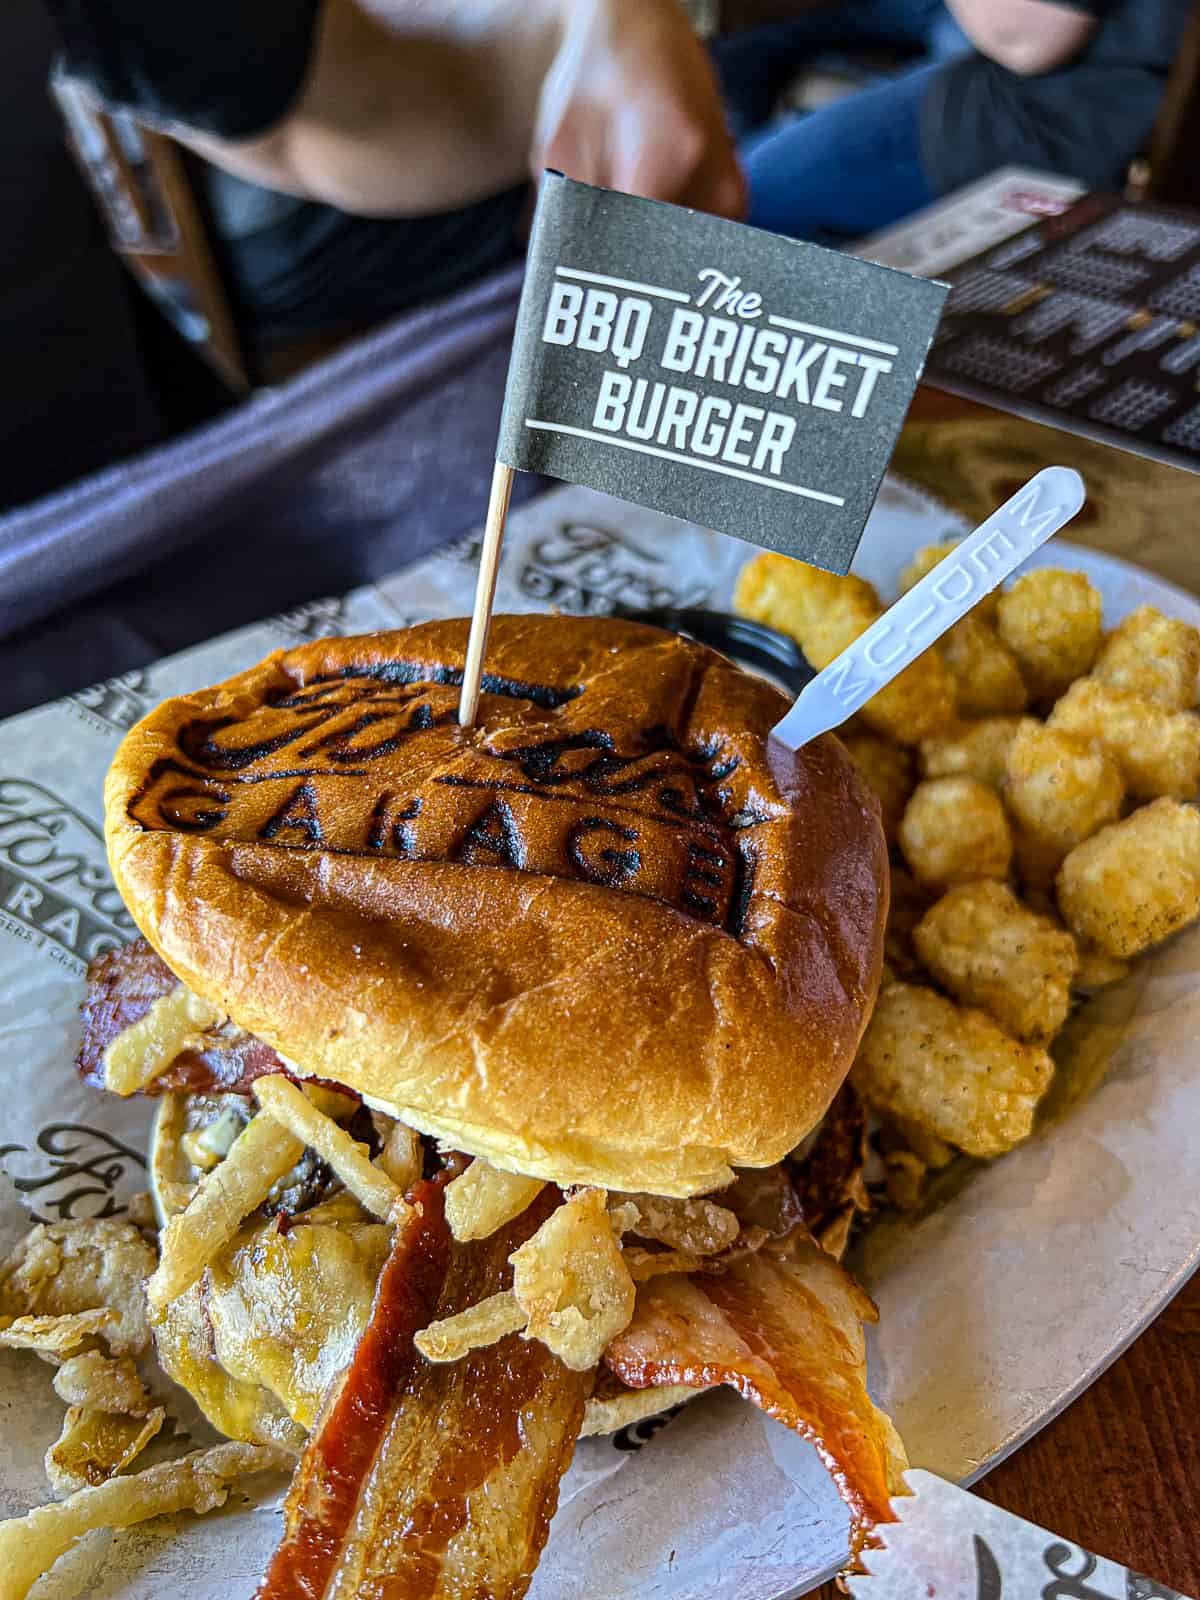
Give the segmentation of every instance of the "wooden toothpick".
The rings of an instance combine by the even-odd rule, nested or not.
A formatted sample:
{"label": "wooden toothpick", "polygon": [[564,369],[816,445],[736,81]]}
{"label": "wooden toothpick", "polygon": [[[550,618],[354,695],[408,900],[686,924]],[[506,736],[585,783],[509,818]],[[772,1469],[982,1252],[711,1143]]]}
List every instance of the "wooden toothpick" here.
{"label": "wooden toothpick", "polygon": [[496,460],[493,476],[479,566],[475,596],[462,680],[459,708],[459,724],[464,727],[473,727],[477,715],[484,659],[492,614],[500,555],[515,470]]}

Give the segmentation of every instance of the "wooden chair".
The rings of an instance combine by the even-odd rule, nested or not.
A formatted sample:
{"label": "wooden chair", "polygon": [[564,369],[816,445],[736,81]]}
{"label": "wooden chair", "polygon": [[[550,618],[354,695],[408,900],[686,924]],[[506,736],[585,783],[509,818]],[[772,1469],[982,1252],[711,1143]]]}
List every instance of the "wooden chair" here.
{"label": "wooden chair", "polygon": [[1144,160],[1136,164],[1131,179],[1131,193],[1137,198],[1196,207],[1200,206],[1200,9],[1200,4],[1194,4],[1190,21],[1168,82],[1163,104]]}
{"label": "wooden chair", "polygon": [[57,76],[51,84],[66,124],[72,149],[107,223],[112,245],[166,316],[235,394],[247,391],[255,380],[210,242],[203,215],[189,171],[187,154],[174,140],[121,112],[102,111],[72,81]]}

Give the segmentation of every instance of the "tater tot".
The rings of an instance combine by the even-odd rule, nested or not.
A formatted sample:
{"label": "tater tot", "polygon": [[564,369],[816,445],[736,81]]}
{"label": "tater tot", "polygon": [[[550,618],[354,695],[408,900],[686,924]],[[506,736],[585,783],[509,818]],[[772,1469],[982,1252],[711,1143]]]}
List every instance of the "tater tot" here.
{"label": "tater tot", "polygon": [[1019,728],[1026,723],[1036,726],[1032,719],[1015,716],[992,716],[961,723],[943,734],[921,741],[920,762],[923,776],[928,778],[958,775],[971,776],[997,789],[1005,780],[1008,751]]}
{"label": "tater tot", "polygon": [[1024,712],[1028,701],[1028,694],[1016,659],[990,623],[975,615],[968,615],[946,633],[941,640],[942,657],[954,681],[958,714],[965,718]]}
{"label": "tater tot", "polygon": [[1168,796],[1179,800],[1194,798],[1200,779],[1200,717],[1187,711],[1171,712],[1137,695],[1118,690],[1091,676],[1078,680],[1056,704],[1047,721],[1051,728],[1070,731],[1105,749],[1117,763],[1131,795],[1141,800]]}
{"label": "tater tot", "polygon": [[[899,582],[899,593],[906,593],[933,570],[942,560],[956,549],[961,541],[952,540],[922,547],[902,573]],[[994,624],[999,592],[995,590],[979,601],[969,614],[982,618]]]}
{"label": "tater tot", "polygon": [[997,625],[1000,637],[1016,657],[1032,698],[1039,701],[1051,700],[1061,694],[1074,679],[1089,671],[1100,647],[1102,631],[1102,604],[1100,595],[1085,574],[1046,568],[1027,573],[999,598]]}
{"label": "tater tot", "polygon": [[1169,711],[1189,710],[1196,702],[1197,677],[1200,672],[1200,630],[1180,620],[1166,617],[1153,606],[1143,606],[1130,613],[1105,641],[1093,669],[1093,676],[1114,689],[1137,695]]}
{"label": "tater tot", "polygon": [[976,779],[964,776],[929,779],[918,784],[901,820],[898,838],[906,862],[920,883],[943,889],[980,878],[1005,878],[1012,855],[1012,834],[997,792]]}
{"label": "tater tot", "polygon": [[868,733],[852,733],[844,736],[843,743],[880,802],[883,827],[889,845],[895,844],[900,820],[916,783],[912,752],[893,742]]}
{"label": "tater tot", "polygon": [[914,745],[952,725],[955,705],[953,680],[936,648],[920,656],[861,707],[861,714],[864,721],[877,732],[902,744]]}
{"label": "tater tot", "polygon": [[1110,956],[1126,960],[1168,937],[1200,915],[1200,812],[1169,798],[1161,798],[1107,827],[1070,852],[1057,877],[1057,897],[1064,919],[1074,932]]}
{"label": "tater tot", "polygon": [[899,593],[906,593],[929,574],[945,557],[958,547],[960,540],[951,540],[939,543],[922,546],[907,566],[903,569],[899,581]]}
{"label": "tater tot", "polygon": [[[754,558],[740,571],[733,602],[739,612],[787,633],[797,640],[810,664],[819,671],[853,642],[883,611],[874,588],[860,578],[836,576],[767,551]],[[954,683],[937,649],[930,649],[914,661],[861,708],[861,718],[874,731],[909,746],[941,730],[954,719]]]}
{"label": "tater tot", "polygon": [[928,970],[956,999],[984,1010],[1007,1032],[1027,1042],[1046,1044],[1061,1027],[1069,1009],[1071,984],[1079,961],[1074,937],[1054,921],[1025,908],[1006,885],[990,880],[966,884],[950,890],[927,912],[914,931],[914,946]]}
{"label": "tater tot", "polygon": [[1054,1066],[1044,1050],[1012,1039],[985,1012],[957,1004],[932,990],[898,982],[882,992],[851,1072],[851,1081],[863,1100],[881,1113],[907,1120],[971,1155],[986,1158],[1001,1155],[1030,1133],[1037,1103],[1050,1081]]}
{"label": "tater tot", "polygon": [[[734,609],[792,635],[808,653],[804,637],[818,634],[831,622],[839,631],[852,623],[859,622],[858,633],[879,615],[882,607],[874,586],[856,576],[839,576],[777,553],[762,551],[741,568],[734,591]],[[855,631],[833,650],[833,655],[858,635]],[[817,668],[826,664],[808,657]]]}
{"label": "tater tot", "polygon": [[1070,850],[1101,828],[1119,817],[1125,788],[1117,765],[1104,751],[1075,734],[1026,719],[1009,745],[1003,796],[1016,825],[1015,842],[1018,866],[1023,880],[1035,885],[1047,885]]}
{"label": "tater tot", "polygon": [[878,1117],[878,1130],[874,1141],[883,1162],[885,1192],[889,1202],[901,1210],[915,1210],[922,1199],[928,1171],[949,1165],[956,1153],[951,1146],[910,1122],[900,1119]]}

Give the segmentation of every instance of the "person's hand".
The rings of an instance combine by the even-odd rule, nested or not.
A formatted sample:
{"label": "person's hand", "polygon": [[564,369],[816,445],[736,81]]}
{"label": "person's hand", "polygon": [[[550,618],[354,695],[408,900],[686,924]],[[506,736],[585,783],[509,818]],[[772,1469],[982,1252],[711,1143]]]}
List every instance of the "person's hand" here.
{"label": "person's hand", "polygon": [[730,216],[743,214],[744,186],[708,56],[675,0],[321,0],[313,50],[301,90],[278,121],[254,135],[233,140],[176,124],[171,131],[207,159],[253,182],[368,216],[421,216],[474,203],[551,166],[583,181]]}
{"label": "person's hand", "polygon": [[535,172],[550,166],[578,180],[737,218],[745,212],[745,188],[708,57],[676,0],[563,0],[562,40],[543,85],[532,157]]}

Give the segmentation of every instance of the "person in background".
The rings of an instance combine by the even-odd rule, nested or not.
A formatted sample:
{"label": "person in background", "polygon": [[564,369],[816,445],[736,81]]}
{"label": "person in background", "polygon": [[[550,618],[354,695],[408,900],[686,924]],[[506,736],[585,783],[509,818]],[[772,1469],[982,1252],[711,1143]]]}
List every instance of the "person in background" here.
{"label": "person in background", "polygon": [[709,60],[677,0],[373,0],[215,0],[163,6],[160,0],[50,0],[63,41],[59,68],[102,102],[165,128],[208,162],[204,186],[242,336],[254,351],[354,331],[417,303],[448,293],[520,254],[533,173],[548,165],[579,179],[734,217],[743,211],[744,189]]}
{"label": "person in background", "polygon": [[[727,94],[740,115],[741,149],[750,193],[749,222],[797,238],[836,242],[881,229],[1003,165],[1017,164],[1076,178],[1091,189],[1121,189],[1129,163],[1149,138],[1193,0],[940,0],[845,0],[719,45],[717,59]],[[867,45],[919,52],[922,59],[869,88],[757,133],[748,130],[769,115],[778,93],[802,61],[831,49]]]}

